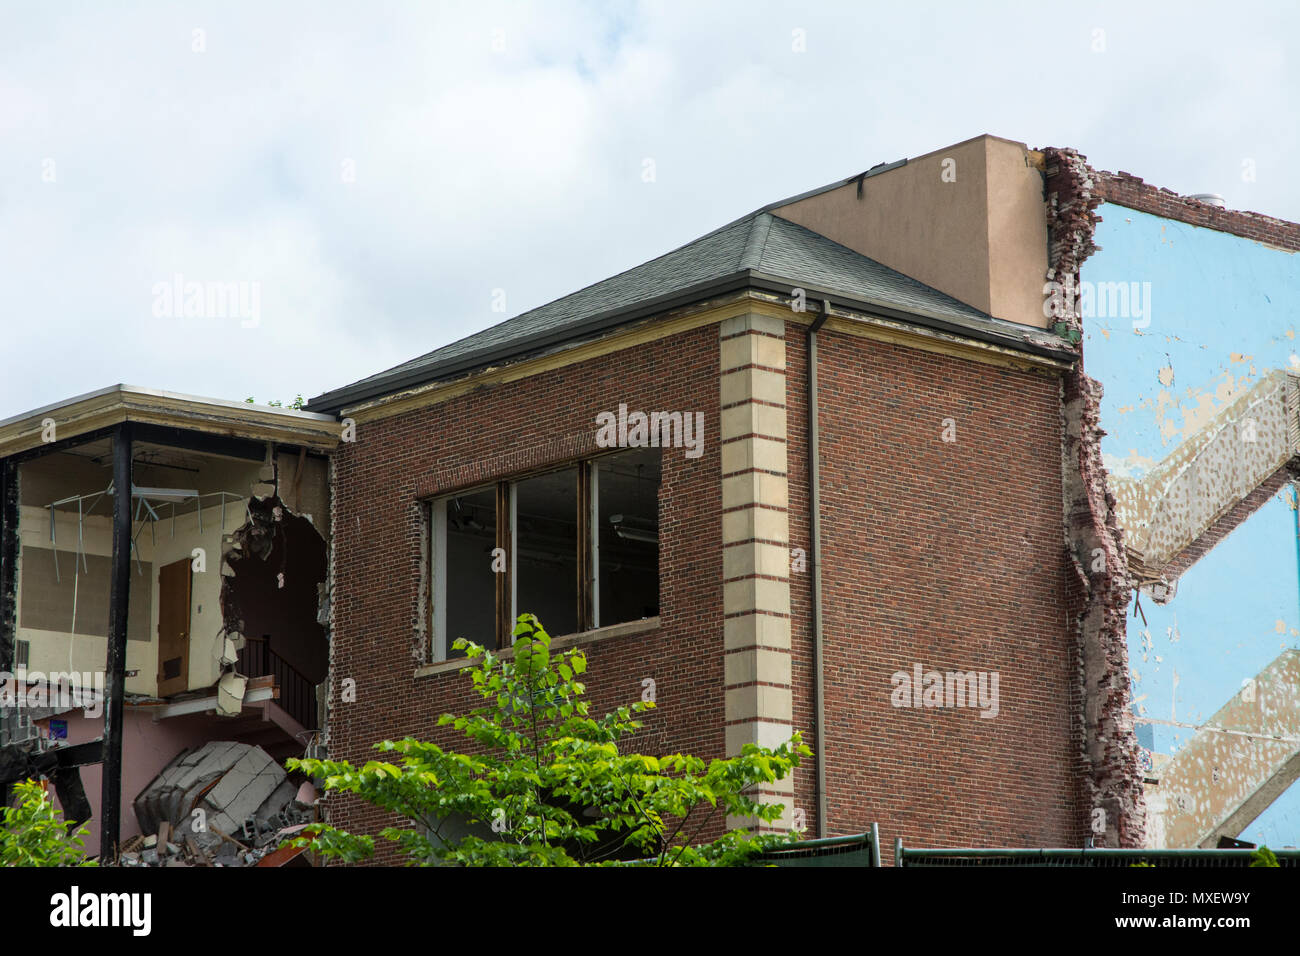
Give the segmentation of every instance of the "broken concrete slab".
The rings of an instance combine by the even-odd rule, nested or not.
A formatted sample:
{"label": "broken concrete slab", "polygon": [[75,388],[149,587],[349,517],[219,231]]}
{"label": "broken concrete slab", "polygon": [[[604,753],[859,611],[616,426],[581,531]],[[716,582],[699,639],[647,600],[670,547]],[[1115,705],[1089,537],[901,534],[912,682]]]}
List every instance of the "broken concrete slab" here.
{"label": "broken concrete slab", "polygon": [[163,840],[154,839],[162,853],[154,852],[150,864],[162,855],[183,853],[193,862],[206,865],[214,860],[223,865],[243,865],[244,854],[252,853],[257,860],[278,845],[277,835],[284,827],[312,822],[315,809],[295,801],[300,786],[260,747],[230,742],[212,742],[194,751],[181,754],[135,799],[135,807],[142,829],[166,834]]}
{"label": "broken concrete slab", "polygon": [[224,716],[238,716],[242,713],[244,696],[247,690],[248,678],[235,672],[229,672],[222,675],[217,686],[216,714]]}
{"label": "broken concrete slab", "polygon": [[254,816],[265,801],[286,781],[284,772],[261,748],[250,748],[206,795],[204,802],[218,812],[213,822],[228,833],[241,828],[244,820]]}
{"label": "broken concrete slab", "polygon": [[1142,479],[1111,478],[1119,519],[1128,534],[1127,545],[1131,564],[1142,583],[1176,578],[1272,496],[1300,465],[1300,376],[1283,369],[1264,375],[1256,385],[1220,411]]}

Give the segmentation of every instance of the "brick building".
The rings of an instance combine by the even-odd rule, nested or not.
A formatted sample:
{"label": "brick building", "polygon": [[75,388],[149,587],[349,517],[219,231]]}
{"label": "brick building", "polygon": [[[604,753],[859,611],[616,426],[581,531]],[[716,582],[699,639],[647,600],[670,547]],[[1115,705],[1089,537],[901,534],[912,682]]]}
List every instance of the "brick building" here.
{"label": "brick building", "polygon": [[[351,420],[356,435],[333,455],[332,676],[328,747],[335,758],[364,759],[374,741],[402,733],[451,740],[434,727],[438,715],[472,702],[447,648],[457,635],[498,641],[516,613],[535,612],[552,633],[583,644],[591,659],[590,693],[600,707],[632,701],[653,685],[658,703],[638,745],[721,757],[750,741],[776,745],[797,729],[818,755],[771,797],[824,836],[861,831],[878,819],[884,841],[968,845],[1081,845],[1105,760],[1089,761],[1077,628],[1084,593],[1062,539],[1063,396],[1077,372],[1076,351],[1044,317],[1041,287],[1050,255],[1042,154],[987,136],[773,204],[646,264],[383,373],[313,399],[308,408]],[[907,694],[900,677],[938,673],[986,680],[984,706],[970,700]],[[639,447],[636,413],[673,412],[662,447]],[[332,817],[344,827],[377,827],[380,815],[343,800]],[[600,425],[612,418],[630,422],[620,448],[601,441]],[[1108,823],[1112,842],[1137,839],[1121,812]],[[345,679],[356,681],[356,703],[338,700]]]}
{"label": "brick building", "polygon": [[[184,745],[237,737],[219,717],[248,715],[247,741],[295,685],[293,728],[335,758],[365,761],[376,741],[408,735],[459,743],[436,719],[476,703],[451,644],[459,636],[504,649],[516,614],[536,613],[561,647],[581,644],[589,655],[588,695],[601,711],[652,694],[657,703],[634,747],[725,757],[749,742],[776,745],[798,730],[817,755],[762,798],[786,805],[784,822],[823,837],[862,832],[878,821],[883,842],[925,846],[1188,845],[1244,826],[1296,778],[1295,649],[1257,648],[1260,693],[1197,726],[1190,751],[1230,762],[1172,761],[1137,680],[1153,680],[1148,637],[1129,622],[1138,594],[1152,619],[1216,592],[1187,569],[1227,565],[1199,561],[1242,524],[1253,541],[1290,546],[1275,497],[1299,465],[1300,389],[1286,366],[1288,319],[1262,311],[1254,298],[1294,302],[1296,225],[1225,209],[1091,168],[1079,154],[983,136],[773,203],[656,259],[384,372],[314,398],[304,413],[118,387],[0,421],[0,671],[107,652],[107,712],[126,694],[126,725],[160,726],[149,714],[185,718],[146,746],[112,737],[78,725],[82,763],[114,763],[112,807]],[[1253,345],[1235,324],[1213,348],[1244,342],[1261,360],[1227,390],[1201,389],[1166,463],[1145,473],[1124,452],[1151,439],[1130,406],[1154,355],[1172,349],[1185,369],[1233,308],[1266,316]],[[1087,300],[1088,279],[1114,293],[1136,281],[1195,292],[1160,319],[1166,340],[1121,338]],[[55,526],[88,529],[76,553],[112,568],[113,583],[96,582],[95,632],[68,615],[56,549],[42,546]],[[186,629],[163,654],[162,574],[207,537],[224,581],[188,578],[172,603]],[[172,504],[190,538],[159,543],[129,506],[137,498]],[[388,821],[357,800],[329,799],[331,822],[369,833]],[[113,514],[83,520],[74,508],[115,479]],[[1268,737],[1267,763],[1215,748],[1243,736]],[[1209,262],[1229,279],[1211,299],[1193,280]],[[201,499],[247,501],[214,525]],[[1082,368],[1085,348],[1093,351],[1113,407]],[[292,615],[276,614],[285,583],[296,589]],[[1250,420],[1250,452],[1228,444]],[[300,530],[300,547],[274,528],[281,522]],[[1150,293],[1128,301],[1149,321]],[[302,744],[282,732],[272,749]]]}

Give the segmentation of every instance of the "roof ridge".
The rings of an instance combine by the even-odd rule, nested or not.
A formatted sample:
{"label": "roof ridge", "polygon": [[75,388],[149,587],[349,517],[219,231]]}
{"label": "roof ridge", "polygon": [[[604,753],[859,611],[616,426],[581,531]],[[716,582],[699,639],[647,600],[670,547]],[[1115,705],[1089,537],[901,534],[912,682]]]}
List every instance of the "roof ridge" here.
{"label": "roof ridge", "polygon": [[763,254],[765,249],[773,218],[771,214],[766,212],[761,212],[753,216],[746,243],[737,265],[737,269],[760,269]]}
{"label": "roof ridge", "polygon": [[1027,329],[990,315],[918,279],[775,212],[760,210],[637,266],[419,356],[403,364],[312,399],[307,408],[340,410],[347,405],[476,368],[551,349],[577,338],[605,332],[624,322],[709,296],[747,286],[766,289],[795,286],[839,296],[849,302],[887,310],[884,314],[940,327],[994,335],[1034,349],[1051,349],[1051,345],[1024,338]]}
{"label": "roof ridge", "polygon": [[316,397],[318,399],[363,383],[379,379],[386,375],[413,367],[435,353],[473,337],[513,323],[557,303],[593,290],[597,287],[642,270],[646,267],[744,224],[746,220],[757,214],[751,213],[686,242],[654,257],[586,285],[509,317],[477,331],[443,344],[405,361],[373,374],[341,388],[328,391]]}

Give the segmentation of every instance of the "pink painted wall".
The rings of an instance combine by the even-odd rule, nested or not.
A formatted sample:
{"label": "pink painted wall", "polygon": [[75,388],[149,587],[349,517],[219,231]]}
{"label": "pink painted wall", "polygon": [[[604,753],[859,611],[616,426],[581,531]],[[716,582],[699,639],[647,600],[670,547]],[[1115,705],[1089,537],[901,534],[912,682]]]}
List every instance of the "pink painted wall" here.
{"label": "pink painted wall", "polygon": [[[223,739],[220,719],[205,715],[190,715],[166,719],[155,723],[149,713],[127,708],[123,728],[123,769],[121,835],[123,841],[140,833],[133,806],[134,799],[178,753],[184,750],[196,748],[209,741]],[[85,841],[87,855],[97,855],[99,851],[99,811],[101,799],[102,769],[99,764],[81,767],[81,777],[94,815],[87,824],[90,831]],[[68,745],[94,741],[103,733],[103,716],[90,718],[83,716],[81,711],[73,711],[54,718],[68,721]],[[48,720],[37,721],[48,732]]]}

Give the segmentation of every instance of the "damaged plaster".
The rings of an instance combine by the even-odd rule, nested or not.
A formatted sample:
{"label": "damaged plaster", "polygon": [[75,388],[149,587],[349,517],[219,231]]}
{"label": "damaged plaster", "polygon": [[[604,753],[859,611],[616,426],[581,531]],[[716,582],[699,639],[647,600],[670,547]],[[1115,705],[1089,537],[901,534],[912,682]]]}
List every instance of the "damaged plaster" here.
{"label": "damaged plaster", "polygon": [[1139,583],[1175,578],[1253,511],[1254,499],[1274,494],[1289,480],[1297,443],[1296,424],[1300,419],[1300,377],[1278,369],[1225,407],[1141,479],[1111,478],[1122,523],[1128,535],[1128,553]]}
{"label": "damaged plaster", "polygon": [[[1129,651],[1136,731],[1148,776],[1157,776],[1217,735],[1215,714],[1283,653],[1300,649],[1300,603],[1297,518],[1290,489],[1296,413],[1285,393],[1286,372],[1300,372],[1295,336],[1300,304],[1300,226],[1236,210],[1211,207],[1127,176],[1094,171],[1104,203],[1097,208],[1096,252],[1083,265],[1083,278],[1096,287],[1150,285],[1155,306],[1140,323],[1121,312],[1084,318],[1086,371],[1106,385],[1101,407],[1104,460],[1115,495],[1132,585],[1142,589],[1130,611]],[[1300,831],[1300,786],[1292,785],[1252,821],[1264,801],[1251,798],[1225,819],[1223,835],[1272,846],[1295,845]],[[1244,783],[1233,764],[1186,775],[1188,806],[1234,806]],[[1185,846],[1193,834],[1168,825],[1169,804],[1158,789],[1148,789],[1148,846]],[[1272,783],[1250,793],[1278,795]],[[1286,732],[1300,737],[1300,721]]]}

